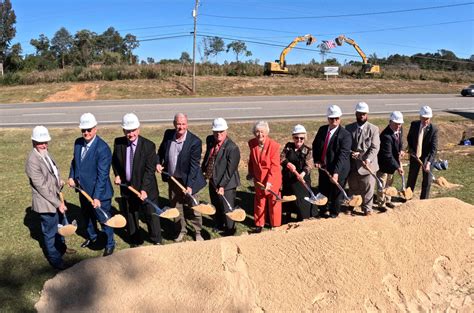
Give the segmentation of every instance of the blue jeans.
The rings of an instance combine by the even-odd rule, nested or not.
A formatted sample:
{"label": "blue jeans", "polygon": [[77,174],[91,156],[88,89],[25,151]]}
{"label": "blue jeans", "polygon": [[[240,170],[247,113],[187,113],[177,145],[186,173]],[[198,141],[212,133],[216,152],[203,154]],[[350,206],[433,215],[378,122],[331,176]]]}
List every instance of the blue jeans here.
{"label": "blue jeans", "polygon": [[81,195],[80,196],[80,201],[84,216],[86,224],[86,229],[89,239],[93,241],[97,240],[97,220],[102,226],[102,231],[106,234],[107,240],[106,244],[106,248],[113,248],[115,245],[113,228],[110,227],[104,224],[106,220],[111,217],[111,200],[107,200],[101,201],[101,210],[107,214],[107,219],[100,210],[94,209],[90,202]]}
{"label": "blue jeans", "polygon": [[52,266],[55,267],[62,265],[63,261],[62,256],[66,250],[65,239],[58,232],[59,213],[40,213],[41,224],[41,228],[43,236],[44,251],[47,259]]}

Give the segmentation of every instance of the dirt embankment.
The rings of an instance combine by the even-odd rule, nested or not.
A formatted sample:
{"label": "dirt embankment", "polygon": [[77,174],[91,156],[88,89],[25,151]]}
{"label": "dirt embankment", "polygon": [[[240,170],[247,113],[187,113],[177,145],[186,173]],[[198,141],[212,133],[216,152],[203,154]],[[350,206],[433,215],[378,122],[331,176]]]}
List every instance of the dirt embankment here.
{"label": "dirt embankment", "polygon": [[232,312],[364,311],[368,312],[443,311],[474,312],[474,206],[452,198],[439,199],[411,201],[392,211],[367,218],[353,218],[346,216],[337,219],[308,221],[289,225],[257,235],[242,236],[202,242],[189,242],[158,247],[154,246],[123,250],[109,257],[85,260],[46,282],[40,299],[36,306],[39,312],[82,311]]}

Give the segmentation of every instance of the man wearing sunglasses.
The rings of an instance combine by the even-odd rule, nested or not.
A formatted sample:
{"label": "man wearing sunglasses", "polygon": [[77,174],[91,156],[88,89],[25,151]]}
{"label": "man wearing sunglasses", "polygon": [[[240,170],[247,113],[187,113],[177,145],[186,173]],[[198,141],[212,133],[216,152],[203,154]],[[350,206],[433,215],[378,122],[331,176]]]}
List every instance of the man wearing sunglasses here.
{"label": "man wearing sunglasses", "polygon": [[111,201],[113,194],[112,186],[109,175],[111,166],[112,156],[111,150],[105,141],[97,135],[97,122],[93,114],[89,113],[85,113],[80,118],[79,127],[83,136],[75,140],[74,147],[74,155],[71,164],[68,185],[71,187],[79,187],[89,194],[93,200],[93,205],[81,194],[79,196],[81,206],[87,227],[87,240],[80,246],[84,248],[92,246],[97,240],[97,220],[101,221],[103,232],[107,235],[107,240],[103,256],[107,256],[113,253],[115,245],[113,229],[103,223],[105,220],[103,214],[104,211],[110,218],[111,214]]}

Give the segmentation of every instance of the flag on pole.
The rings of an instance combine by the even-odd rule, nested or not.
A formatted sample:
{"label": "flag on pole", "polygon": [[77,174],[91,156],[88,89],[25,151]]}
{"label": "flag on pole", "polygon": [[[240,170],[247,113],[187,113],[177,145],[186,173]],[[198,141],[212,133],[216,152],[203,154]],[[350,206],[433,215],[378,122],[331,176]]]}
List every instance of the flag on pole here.
{"label": "flag on pole", "polygon": [[325,48],[328,49],[328,50],[336,47],[336,44],[334,40],[323,40],[322,42]]}

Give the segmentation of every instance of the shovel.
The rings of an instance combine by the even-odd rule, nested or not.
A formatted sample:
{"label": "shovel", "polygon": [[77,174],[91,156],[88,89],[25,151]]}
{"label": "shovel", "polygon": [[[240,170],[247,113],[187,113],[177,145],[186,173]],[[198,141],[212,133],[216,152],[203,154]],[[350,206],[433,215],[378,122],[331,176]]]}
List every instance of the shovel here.
{"label": "shovel", "polygon": [[170,177],[173,182],[179,187],[186,196],[190,197],[194,205],[191,208],[196,211],[202,214],[207,215],[214,215],[216,211],[215,207],[209,204],[204,204],[198,203],[198,202],[192,195],[188,193],[186,188],[174,177],[168,173],[163,171],[162,173]]}
{"label": "shovel", "polygon": [[306,189],[310,195],[310,197],[304,197],[304,200],[310,203],[315,205],[322,206],[326,204],[328,200],[328,198],[319,192],[316,196],[311,189],[304,180],[305,179],[300,179],[299,173],[295,170],[289,170],[296,175],[298,179],[298,180]]}
{"label": "shovel", "polygon": [[230,204],[224,195],[220,195],[224,200],[228,208],[228,211],[230,212],[226,212],[226,216],[227,216],[232,220],[237,222],[241,222],[245,220],[246,216],[246,214],[244,210],[238,207],[234,208],[232,208]]}
{"label": "shovel", "polygon": [[[62,236],[70,236],[74,234],[76,232],[77,228],[77,224],[76,220],[73,220],[70,224],[67,218],[66,213],[65,211],[63,214],[63,224],[59,224],[58,227],[58,233]],[[62,192],[60,192],[60,199],[63,204],[65,202],[64,197]]]}
{"label": "shovel", "polygon": [[294,195],[285,196],[281,197],[276,193],[270,189],[266,189],[265,185],[264,185],[260,182],[257,181],[256,183],[260,188],[260,189],[268,191],[275,196],[277,202],[287,202],[294,201],[296,200],[296,196]]}
{"label": "shovel", "polygon": [[[157,205],[153,202],[147,198],[143,200],[143,201],[148,204],[152,205],[155,210],[155,213],[160,217],[169,219],[173,219],[179,217],[179,211],[175,208],[166,208],[166,207],[162,209]],[[138,197],[140,198],[141,194],[136,189],[131,186],[124,184],[120,184],[120,186],[127,188],[132,192]]]}
{"label": "shovel", "polygon": [[[125,217],[120,214],[116,214],[115,216],[111,217],[108,216],[105,211],[104,211],[99,207],[98,206],[97,210],[102,213],[106,220],[103,224],[104,224],[112,228],[121,228],[125,227],[127,223]],[[94,200],[87,194],[87,192],[76,186],[73,187],[80,192],[93,206]]]}
{"label": "shovel", "polygon": [[[445,187],[443,186],[447,186],[448,184],[447,180],[443,177],[441,177],[437,179],[432,172],[430,168],[429,174],[430,174],[433,181],[434,182],[439,185]],[[424,164],[423,163],[416,155],[412,154],[410,155],[414,158],[415,158],[420,165],[423,171],[423,169]]]}
{"label": "shovel", "polygon": [[402,181],[402,189],[400,190],[400,194],[404,199],[408,200],[412,199],[413,195],[413,193],[410,187],[406,188],[405,179],[405,174],[401,175]]}
{"label": "shovel", "polygon": [[[345,204],[352,207],[357,207],[361,205],[362,203],[362,197],[359,195],[354,195],[349,198],[346,192],[345,191],[337,181],[332,182],[334,183],[343,194],[345,200],[344,201]],[[329,176],[327,177],[331,177],[331,174],[324,168],[319,168],[323,171]]]}
{"label": "shovel", "polygon": [[391,186],[392,187],[384,188],[382,182],[376,174],[371,170],[369,166],[362,163],[363,165],[376,180],[378,189],[378,191],[383,193],[387,195],[392,197],[397,195],[398,193],[397,189],[396,188]]}

